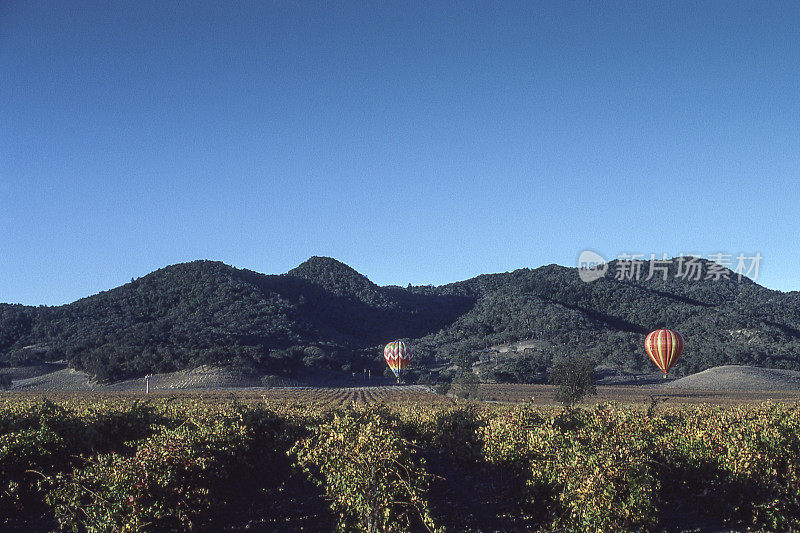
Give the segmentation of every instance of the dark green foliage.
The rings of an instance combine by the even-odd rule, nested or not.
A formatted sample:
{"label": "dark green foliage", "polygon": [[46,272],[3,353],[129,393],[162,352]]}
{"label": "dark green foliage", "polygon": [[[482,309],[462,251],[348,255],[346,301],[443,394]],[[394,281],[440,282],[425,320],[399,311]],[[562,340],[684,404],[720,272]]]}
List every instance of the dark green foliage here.
{"label": "dark green foliage", "polygon": [[451,383],[447,381],[440,381],[434,386],[434,390],[435,390],[437,394],[446,395],[451,389]]}
{"label": "dark green foliage", "polygon": [[[680,331],[686,343],[683,357],[671,372],[677,377],[722,364],[741,364],[800,370],[800,293],[772,291],[731,273],[729,279],[696,281],[677,278],[674,264],[667,279],[616,280],[614,275],[616,262],[612,262],[605,278],[589,283],[581,282],[576,269],[553,265],[501,274],[483,275],[473,279],[436,288],[439,293],[477,298],[474,307],[446,328],[418,340],[416,346],[434,350],[455,362],[454,356],[466,352],[491,352],[493,346],[524,340],[534,340],[559,350],[587,353],[598,363],[627,372],[656,371],[643,350],[644,336],[650,331],[664,327]],[[509,362],[498,357],[497,371],[504,380],[518,380]],[[540,358],[551,358],[547,348],[536,348],[530,352]],[[520,375],[532,375],[520,367]]]}
{"label": "dark green foliage", "polygon": [[480,394],[479,387],[479,378],[473,371],[465,369],[460,369],[457,373],[451,385],[451,390],[457,397],[467,399],[479,399]]}
{"label": "dark green foliage", "polygon": [[210,511],[219,505],[218,495],[230,481],[231,473],[242,470],[247,428],[236,418],[185,423],[174,429],[165,429],[138,444],[135,453],[129,457],[113,454],[98,456],[89,460],[66,479],[57,478],[58,487],[48,495],[48,503],[53,506],[56,516],[61,524],[76,530],[87,529],[114,531],[134,531],[148,527],[157,530],[193,529],[196,523],[210,519]]}
{"label": "dark green foliage", "polygon": [[554,399],[568,408],[579,402],[587,395],[596,395],[594,364],[590,359],[577,357],[568,357],[555,363],[550,373],[550,382],[558,386]]}
{"label": "dark green foliage", "polygon": [[489,381],[504,382],[527,383],[536,383],[541,382],[546,377],[545,373],[552,363],[552,355],[549,350],[527,350],[523,354],[501,362],[493,367],[489,376],[487,376]]}
{"label": "dark green foliage", "polygon": [[456,355],[453,359],[453,361],[459,369],[459,371],[471,373],[474,364],[477,360],[477,356],[475,354],[468,352],[461,352]]}
{"label": "dark green foliage", "polygon": [[480,369],[488,379],[525,382],[541,380],[543,371],[562,350],[585,353],[604,366],[624,372],[654,371],[642,348],[645,333],[662,326],[680,331],[686,342],[685,354],[671,373],[680,376],[722,364],[742,364],[800,370],[800,294],[771,291],[743,278],[692,281],[676,278],[674,264],[667,279],[616,280],[613,261],[606,277],[591,283],[582,283],[575,269],[554,265],[483,276],[439,287],[379,287],[348,266],[329,258],[314,257],[284,275],[265,275],[206,260],[169,266],[118,288],[58,308],[0,304],[0,365],[16,365],[63,359],[101,379],[114,379],[210,364],[234,364],[289,378],[309,368],[356,372],[368,369],[376,376],[383,372],[382,347],[389,340],[408,337],[414,345],[416,367],[449,360],[461,365],[463,358],[492,358],[493,346],[525,340],[535,340],[538,346]]}
{"label": "dark green foliage", "polygon": [[78,415],[48,400],[14,415],[0,419],[0,516],[14,517],[14,509],[19,519],[45,508],[40,484],[43,478],[50,474],[67,470],[76,460],[80,462],[80,455],[115,452],[124,453],[130,451],[129,442],[149,436],[152,432],[152,425],[164,421],[149,405],[137,402],[119,408],[93,410]]}
{"label": "dark green foliage", "polygon": [[405,335],[422,336],[450,322],[470,300],[458,297],[436,297],[376,286],[347,266],[328,258],[313,258],[286,275],[264,275],[209,261],[199,261],[167,267],[113,290],[58,307],[29,307],[0,304],[0,363],[16,365],[66,358],[71,365],[106,380],[193,367],[203,364],[227,364],[256,367],[269,373],[291,377],[300,369],[308,367],[340,370],[344,364],[351,364],[351,371],[382,371],[383,362],[374,360],[385,341]]}

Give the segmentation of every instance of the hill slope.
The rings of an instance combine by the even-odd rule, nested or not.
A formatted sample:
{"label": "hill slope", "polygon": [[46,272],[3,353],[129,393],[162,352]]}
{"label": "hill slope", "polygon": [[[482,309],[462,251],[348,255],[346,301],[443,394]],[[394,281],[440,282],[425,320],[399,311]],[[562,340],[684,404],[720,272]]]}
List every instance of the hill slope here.
{"label": "hill slope", "polygon": [[[676,266],[671,266],[666,279],[618,280],[612,274],[591,283],[580,282],[577,269],[551,265],[535,269],[522,269],[509,273],[484,276],[437,288],[447,294],[471,294],[477,297],[476,305],[451,325],[420,340],[419,347],[447,354],[489,349],[493,345],[528,339],[549,342],[551,349],[530,350],[519,356],[541,370],[556,357],[569,353],[590,355],[607,367],[630,371],[647,370],[651,364],[643,354],[642,345],[646,332],[663,327],[679,330],[686,341],[684,356],[675,372],[685,374],[724,364],[739,364],[798,369],[800,363],[800,292],[782,293],[764,288],[744,277],[740,280],[729,271],[729,279],[691,281],[676,277]],[[501,379],[519,371],[519,361],[513,361],[499,370]],[[609,272],[615,272],[616,262],[611,262]]]}
{"label": "hill slope", "polygon": [[[612,274],[591,283],[581,282],[576,269],[553,265],[488,275],[438,287],[380,287],[345,264],[330,258],[314,257],[283,275],[266,275],[211,261],[198,261],[169,266],[115,289],[57,307],[32,307],[0,303],[0,364],[20,364],[62,359],[100,379],[117,379],[152,372],[169,372],[206,364],[232,364],[250,366],[289,377],[306,367],[358,371],[367,367],[382,372],[380,345],[399,336],[415,340],[418,362],[446,361],[463,354],[475,354],[491,363],[480,366],[490,379],[529,379],[565,353],[587,354],[608,368],[631,371],[650,368],[641,348],[645,332],[664,326],[679,330],[686,340],[686,352],[675,372],[685,374],[724,364],[743,364],[800,370],[800,292],[782,293],[761,287],[746,278],[686,280],[675,277],[674,265],[665,279],[638,280],[616,279]],[[527,340],[525,351],[496,353],[490,347]]]}
{"label": "hill slope", "polygon": [[0,360],[12,365],[63,359],[101,379],[116,379],[152,372],[166,372],[208,364],[245,364],[292,375],[302,365],[339,368],[344,365],[374,366],[375,355],[359,356],[359,351],[384,342],[388,338],[425,335],[451,321],[472,302],[466,298],[401,294],[394,290],[379,288],[342,263],[328,258],[313,258],[286,275],[265,275],[210,261],[198,261],[166,267],[123,286],[60,307],[30,307],[0,304]]}
{"label": "hill slope", "polygon": [[690,389],[740,391],[799,390],[800,390],[800,372],[788,370],[770,369],[733,365],[726,365],[716,367],[663,384],[658,388],[671,389]]}

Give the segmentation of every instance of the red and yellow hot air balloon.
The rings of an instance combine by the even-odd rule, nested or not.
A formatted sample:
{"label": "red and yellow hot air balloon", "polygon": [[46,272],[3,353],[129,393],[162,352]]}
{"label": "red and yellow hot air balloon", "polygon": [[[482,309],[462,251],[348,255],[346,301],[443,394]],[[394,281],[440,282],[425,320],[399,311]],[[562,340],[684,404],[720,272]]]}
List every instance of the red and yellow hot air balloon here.
{"label": "red and yellow hot air balloon", "polygon": [[411,344],[405,341],[397,340],[387,344],[384,350],[384,357],[389,367],[395,375],[399,384],[400,372],[405,368],[406,368],[412,359],[412,353]]}
{"label": "red and yellow hot air balloon", "polygon": [[683,338],[676,331],[665,329],[659,329],[648,334],[645,340],[645,349],[649,357],[661,370],[664,374],[665,379],[669,370],[678,360],[682,354],[684,343]]}

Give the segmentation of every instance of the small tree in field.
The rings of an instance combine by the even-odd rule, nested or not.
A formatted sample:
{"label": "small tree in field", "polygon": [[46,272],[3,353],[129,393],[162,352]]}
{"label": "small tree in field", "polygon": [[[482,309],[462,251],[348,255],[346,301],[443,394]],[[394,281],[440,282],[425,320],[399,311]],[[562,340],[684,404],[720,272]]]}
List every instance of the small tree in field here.
{"label": "small tree in field", "polygon": [[596,395],[594,368],[594,362],[590,359],[571,356],[554,363],[550,375],[550,382],[558,387],[555,399],[569,409],[588,395]]}

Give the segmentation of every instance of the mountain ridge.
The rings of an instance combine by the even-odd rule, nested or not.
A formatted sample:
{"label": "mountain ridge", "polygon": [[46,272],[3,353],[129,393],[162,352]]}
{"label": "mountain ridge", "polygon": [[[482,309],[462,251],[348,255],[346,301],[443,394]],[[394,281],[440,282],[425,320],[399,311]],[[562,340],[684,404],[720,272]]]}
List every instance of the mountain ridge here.
{"label": "mountain ridge", "polygon": [[[440,365],[466,354],[474,359],[496,357],[486,379],[526,380],[566,353],[582,353],[613,369],[632,371],[646,367],[639,347],[646,331],[664,326],[680,330],[688,344],[681,369],[689,372],[724,364],[754,364],[767,367],[800,369],[800,293],[772,291],[726,270],[727,279],[679,280],[674,264],[661,279],[616,279],[617,261],[610,262],[608,275],[588,284],[580,280],[577,269],[554,264],[480,276],[439,286],[379,286],[357,271],[334,258],[314,256],[284,274],[264,274],[215,261],[201,260],[169,265],[123,285],[58,307],[0,304],[0,365],[61,359],[102,379],[119,379],[151,372],[168,372],[205,364],[239,364],[290,376],[306,367],[349,371],[382,369],[380,345],[401,336],[415,342],[418,363]],[[492,345],[537,338],[543,347],[504,357],[486,352]]]}

